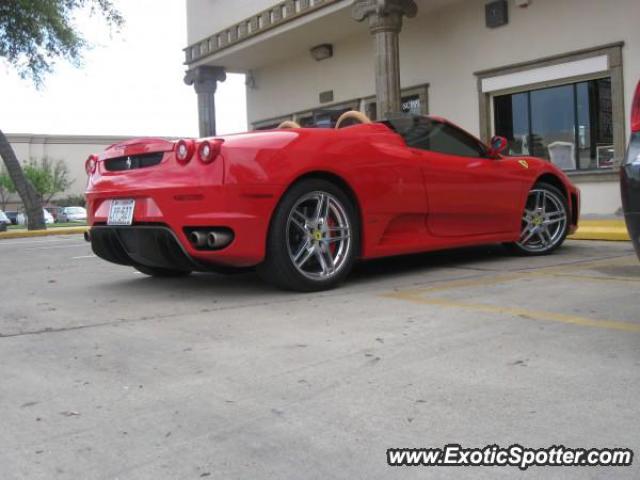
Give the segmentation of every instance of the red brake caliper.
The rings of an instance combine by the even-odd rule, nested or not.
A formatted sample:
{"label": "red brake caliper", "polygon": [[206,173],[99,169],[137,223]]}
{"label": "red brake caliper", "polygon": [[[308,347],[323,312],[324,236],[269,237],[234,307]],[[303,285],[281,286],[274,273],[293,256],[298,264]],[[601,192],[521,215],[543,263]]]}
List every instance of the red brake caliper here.
{"label": "red brake caliper", "polygon": [[[331,231],[331,230],[336,224],[335,220],[331,217],[329,217],[327,222],[328,224],[328,229],[330,230],[328,233],[329,238],[333,238],[335,233],[336,233],[340,234],[340,232]],[[329,249],[331,253],[331,255],[335,257],[335,255],[337,247],[337,242],[333,242],[329,244]]]}

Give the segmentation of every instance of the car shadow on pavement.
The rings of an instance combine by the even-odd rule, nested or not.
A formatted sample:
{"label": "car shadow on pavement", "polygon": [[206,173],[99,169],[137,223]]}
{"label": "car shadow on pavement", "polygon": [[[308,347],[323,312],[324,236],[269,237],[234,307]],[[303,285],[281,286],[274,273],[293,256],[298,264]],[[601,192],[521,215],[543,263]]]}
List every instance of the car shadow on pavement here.
{"label": "car shadow on pavement", "polygon": [[263,294],[272,293],[274,288],[262,281],[254,271],[232,274],[223,274],[204,272],[196,272],[186,277],[150,277],[130,269],[128,278],[119,280],[110,279],[100,285],[100,289],[115,295],[130,295],[143,296],[147,294],[152,295],[162,292],[168,293],[171,297],[180,298],[191,298],[214,294],[218,296],[244,295],[248,293],[255,294]]}
{"label": "car shadow on pavement", "polygon": [[353,271],[352,278],[368,277],[379,275],[411,273],[418,270],[438,268],[452,268],[463,267],[468,269],[481,268],[483,264],[504,258],[514,258],[504,248],[498,245],[490,245],[488,246],[456,249],[391,257],[360,262]]}
{"label": "car shadow on pavement", "polygon": [[[430,274],[440,269],[459,269],[469,271],[508,271],[554,264],[564,257],[563,253],[579,253],[581,246],[575,243],[563,247],[552,255],[540,257],[524,257],[512,254],[501,245],[489,245],[383,258],[359,262],[355,266],[353,271],[340,288],[351,286],[360,286],[392,280],[418,273]],[[279,292],[283,295],[294,293],[279,290],[261,279],[254,270],[231,274],[205,273],[198,272],[186,277],[172,278],[153,278],[131,271],[131,277],[124,280],[106,282],[101,287],[120,295],[133,292],[137,295],[154,294],[161,292],[169,292],[173,296],[181,296],[196,297],[210,294],[229,296],[250,294],[269,295]]]}

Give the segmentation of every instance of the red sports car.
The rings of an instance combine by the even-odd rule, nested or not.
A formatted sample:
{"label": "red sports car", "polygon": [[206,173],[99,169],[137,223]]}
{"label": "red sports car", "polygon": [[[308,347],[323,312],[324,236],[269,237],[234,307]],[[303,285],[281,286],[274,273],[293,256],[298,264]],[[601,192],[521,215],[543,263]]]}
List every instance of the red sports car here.
{"label": "red sports car", "polygon": [[98,156],[92,155],[85,164],[89,179],[86,196],[90,228],[87,238],[96,254],[107,261],[130,266],[152,276],[180,276],[195,271],[217,271],[255,266],[263,277],[281,287],[301,291],[315,291],[333,287],[347,276],[356,260],[483,244],[503,243],[520,254],[537,255],[553,252],[577,226],[580,193],[563,172],[544,159],[500,156],[507,140],[495,136],[490,147],[443,118],[406,115],[372,124],[358,112],[348,112],[338,123],[338,128],[357,119],[359,123],[336,129],[288,128],[193,140],[139,139],[111,146]]}

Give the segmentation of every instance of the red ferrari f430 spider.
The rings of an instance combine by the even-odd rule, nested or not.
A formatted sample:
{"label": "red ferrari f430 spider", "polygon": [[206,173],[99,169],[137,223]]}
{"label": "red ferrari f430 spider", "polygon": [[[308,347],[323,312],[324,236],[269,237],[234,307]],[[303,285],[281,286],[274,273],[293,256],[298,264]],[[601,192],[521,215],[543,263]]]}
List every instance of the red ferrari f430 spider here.
{"label": "red ferrari f430 spider", "polygon": [[404,115],[382,122],[370,122],[357,112],[348,112],[338,123],[360,122],[339,129],[287,128],[192,140],[137,139],[112,146],[86,160],[88,219],[91,226],[87,236],[96,255],[111,262],[132,267],[152,276],[180,276],[195,271],[216,271],[255,267],[264,278],[283,288],[304,291],[322,290],[335,286],[347,276],[357,260],[500,242],[520,254],[539,255],[553,252],[576,227],[579,213],[579,191],[561,170],[540,158],[501,156],[507,140],[495,136],[490,147],[444,118]]}

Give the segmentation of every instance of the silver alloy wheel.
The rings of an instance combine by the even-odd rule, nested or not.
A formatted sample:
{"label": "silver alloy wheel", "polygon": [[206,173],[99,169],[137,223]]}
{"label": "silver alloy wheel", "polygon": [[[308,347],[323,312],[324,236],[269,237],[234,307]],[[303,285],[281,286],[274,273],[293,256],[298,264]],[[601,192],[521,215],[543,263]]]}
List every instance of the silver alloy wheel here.
{"label": "silver alloy wheel", "polygon": [[544,252],[555,247],[563,238],[567,223],[567,210],[563,201],[558,195],[548,189],[534,188],[529,192],[522,219],[521,235],[517,245],[524,250],[533,253]]}
{"label": "silver alloy wheel", "polygon": [[326,192],[316,191],[302,196],[293,207],[289,214],[286,228],[287,246],[290,259],[297,271],[307,278],[314,280],[326,280],[336,275],[346,263],[351,249],[351,227],[349,218],[344,207],[336,197]]}

